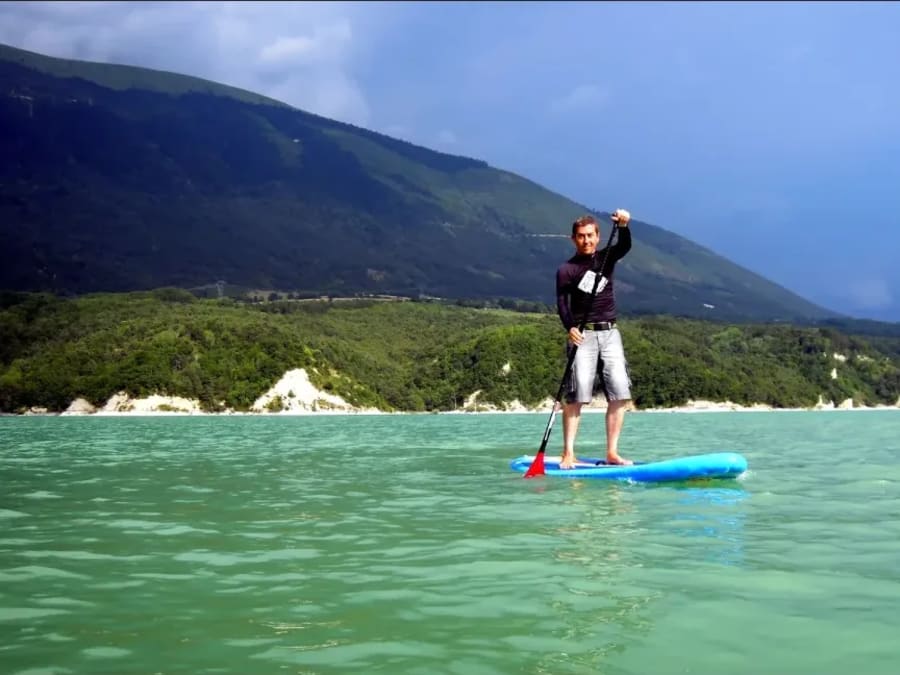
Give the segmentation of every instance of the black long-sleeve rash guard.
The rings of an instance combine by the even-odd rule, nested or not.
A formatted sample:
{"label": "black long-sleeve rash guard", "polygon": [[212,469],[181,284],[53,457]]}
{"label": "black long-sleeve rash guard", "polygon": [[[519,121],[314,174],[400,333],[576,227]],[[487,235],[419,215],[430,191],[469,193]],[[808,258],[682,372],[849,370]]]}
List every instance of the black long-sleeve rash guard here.
{"label": "black long-sleeve rash guard", "polygon": [[591,293],[579,290],[578,285],[585,273],[606,258],[603,268],[600,272],[608,280],[605,286],[595,296],[587,318],[587,323],[616,320],[616,305],[613,278],[616,263],[628,253],[632,244],[631,232],[629,227],[618,228],[616,243],[610,249],[607,257],[604,249],[596,251],[593,256],[575,255],[558,268],[556,278],[557,309],[560,320],[567,331],[573,326],[577,327],[587,308]]}

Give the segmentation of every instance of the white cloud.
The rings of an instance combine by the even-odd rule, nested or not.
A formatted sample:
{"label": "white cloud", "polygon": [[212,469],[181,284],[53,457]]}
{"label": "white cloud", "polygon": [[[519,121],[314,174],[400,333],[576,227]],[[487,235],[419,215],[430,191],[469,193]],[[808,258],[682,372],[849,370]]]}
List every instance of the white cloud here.
{"label": "white cloud", "polygon": [[816,51],[810,43],[799,42],[794,44],[786,46],[783,53],[784,60],[787,65],[791,65],[808,63],[815,58]]}
{"label": "white cloud", "polygon": [[269,95],[278,100],[284,101],[303,109],[330,118],[366,127],[370,118],[370,108],[365,97],[354,81],[338,70],[321,72],[289,74],[269,89]]}
{"label": "white cloud", "polygon": [[609,99],[609,92],[593,84],[583,84],[577,86],[564,96],[551,102],[550,107],[551,111],[555,113],[562,113],[581,110],[586,111],[593,109],[604,107],[607,103]]}
{"label": "white cloud", "polygon": [[288,38],[280,37],[273,43],[263,47],[259,56],[259,60],[264,63],[279,63],[291,60],[310,60],[310,56],[315,56],[316,46],[314,39],[304,36]]}
{"label": "white cloud", "polygon": [[365,6],[349,3],[117,2],[0,3],[0,42],[53,56],[135,65],[197,76],[253,91],[321,115],[364,126],[369,122],[370,109],[354,68],[365,53],[354,33],[354,25],[365,24],[369,11]]}
{"label": "white cloud", "polygon": [[341,63],[343,54],[353,39],[351,25],[345,19],[333,24],[315,27],[311,35],[297,35],[289,37],[280,36],[260,49],[259,62],[266,64],[303,65],[319,62]]}
{"label": "white cloud", "polygon": [[382,129],[382,133],[396,137],[405,137],[410,135],[410,129],[406,126],[402,124],[391,124],[386,126]]}
{"label": "white cloud", "polygon": [[438,143],[442,145],[455,145],[458,143],[458,139],[456,135],[453,131],[447,129],[443,129],[438,133],[437,138]]}
{"label": "white cloud", "polygon": [[893,304],[893,299],[890,287],[887,282],[881,279],[857,279],[848,281],[847,292],[852,302],[857,306],[866,310],[886,308]]}

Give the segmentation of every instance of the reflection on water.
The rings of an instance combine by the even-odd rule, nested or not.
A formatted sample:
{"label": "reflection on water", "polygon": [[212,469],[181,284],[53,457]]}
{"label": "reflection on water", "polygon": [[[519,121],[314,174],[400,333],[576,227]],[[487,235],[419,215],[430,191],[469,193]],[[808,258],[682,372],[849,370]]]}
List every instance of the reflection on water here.
{"label": "reflection on water", "polygon": [[[749,497],[749,493],[741,487],[688,487],[679,489],[682,497],[675,502],[680,508],[672,515],[672,532],[680,536],[702,538],[705,545],[699,549],[703,560],[727,565],[742,566],[744,562],[744,530],[746,519],[746,501]],[[688,550],[697,551],[697,547],[688,547]]]}
{"label": "reflection on water", "polygon": [[[562,640],[564,647],[544,654],[537,667],[537,673],[579,673],[616,672],[613,661],[653,633],[657,616],[671,603],[671,596],[679,591],[677,571],[687,577],[696,574],[695,566],[739,566],[743,564],[745,510],[749,494],[740,484],[732,485],[718,481],[702,485],[640,485],[573,480],[560,493],[566,518],[551,528],[558,541],[553,553],[553,569],[548,570],[549,581],[558,589],[548,605],[556,625],[553,634]],[[670,582],[648,583],[646,573],[657,568],[662,572],[677,572]]]}

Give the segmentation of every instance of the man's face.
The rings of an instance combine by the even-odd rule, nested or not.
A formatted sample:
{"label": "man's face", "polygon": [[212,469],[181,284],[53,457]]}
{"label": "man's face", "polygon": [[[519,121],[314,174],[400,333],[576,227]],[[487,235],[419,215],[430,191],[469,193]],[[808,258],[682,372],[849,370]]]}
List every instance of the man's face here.
{"label": "man's face", "polygon": [[593,224],[587,224],[578,227],[572,237],[572,239],[578,253],[582,255],[591,255],[595,253],[599,239],[599,234],[597,226]]}

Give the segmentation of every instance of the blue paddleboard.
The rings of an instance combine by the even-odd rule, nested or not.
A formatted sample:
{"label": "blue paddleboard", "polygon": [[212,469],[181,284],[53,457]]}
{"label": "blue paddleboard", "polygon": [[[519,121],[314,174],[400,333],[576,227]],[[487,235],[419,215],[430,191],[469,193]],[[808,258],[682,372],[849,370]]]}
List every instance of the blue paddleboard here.
{"label": "blue paddleboard", "polygon": [[[687,456],[651,462],[636,462],[631,466],[608,465],[601,458],[579,458],[574,469],[563,469],[559,468],[560,456],[544,456],[545,475],[574,478],[614,479],[641,482],[680,481],[701,478],[736,478],[747,470],[749,464],[742,455],[731,452],[720,452]],[[524,455],[512,460],[510,466],[513,470],[523,473],[527,471],[535,459],[534,455]]]}

